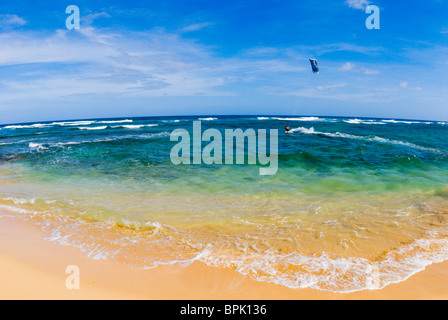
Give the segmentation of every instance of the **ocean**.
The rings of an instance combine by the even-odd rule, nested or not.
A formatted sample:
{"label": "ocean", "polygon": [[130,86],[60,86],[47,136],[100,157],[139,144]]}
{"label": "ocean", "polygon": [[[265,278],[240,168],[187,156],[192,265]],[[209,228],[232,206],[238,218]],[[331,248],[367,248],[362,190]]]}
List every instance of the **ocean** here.
{"label": "ocean", "polygon": [[[0,126],[0,205],[1,215],[30,221],[40,227],[49,241],[78,248],[93,259],[112,259],[130,267],[143,269],[172,264],[184,266],[196,261],[218,268],[230,268],[255,280],[273,283],[291,288],[308,288],[337,292],[377,289],[404,280],[432,263],[448,260],[448,123],[411,120],[294,116],[208,116],[204,117],[161,117],[56,121]],[[226,129],[278,129],[278,169],[275,175],[259,175],[260,164],[173,164],[169,154],[176,143],[169,139],[175,129],[193,130],[193,121],[201,121],[203,131],[212,128],[224,133]],[[284,133],[285,126],[290,126],[291,134]]]}

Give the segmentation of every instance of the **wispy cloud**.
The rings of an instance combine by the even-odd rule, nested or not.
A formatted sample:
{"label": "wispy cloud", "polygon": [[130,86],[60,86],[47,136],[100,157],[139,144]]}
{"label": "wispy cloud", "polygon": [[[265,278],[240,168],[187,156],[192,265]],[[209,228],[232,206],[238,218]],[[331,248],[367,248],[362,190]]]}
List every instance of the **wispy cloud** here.
{"label": "wispy cloud", "polygon": [[356,65],[350,62],[347,62],[345,63],[340,67],[339,66],[339,70],[344,71],[349,71],[353,69],[354,69],[355,66]]}
{"label": "wispy cloud", "polygon": [[366,75],[377,75],[381,73],[379,70],[373,69],[369,69],[364,67],[360,67],[356,68],[356,64],[355,64],[351,62],[347,62],[343,64],[337,69],[344,72],[354,70],[359,73],[361,72]]}
{"label": "wispy cloud", "polygon": [[[183,38],[182,33],[174,34],[158,29],[147,32],[101,29],[90,26],[85,26],[75,32],[63,29],[50,33],[27,31],[13,31],[0,33],[0,68],[18,68],[7,78],[0,79],[0,102],[12,102],[22,99],[62,99],[76,96],[119,97],[205,96],[235,96],[249,92],[259,92],[266,95],[300,96],[310,98],[339,100],[359,102],[368,101],[384,101],[390,98],[383,94],[371,93],[371,84],[358,85],[360,76],[378,74],[378,70],[365,68],[358,62],[352,61],[339,65],[329,60],[325,61],[324,67],[334,65],[341,71],[355,71],[344,74],[344,84],[334,84],[326,80],[310,88],[308,77],[310,73],[308,58],[310,52],[336,52],[342,50],[369,55],[376,51],[370,48],[343,43],[303,48],[293,47],[258,47],[246,49],[233,56],[223,57],[215,54],[214,48]],[[101,13],[90,17],[108,16]]]}
{"label": "wispy cloud", "polygon": [[377,75],[381,73],[379,70],[365,69],[364,70],[364,74],[367,75]]}
{"label": "wispy cloud", "polygon": [[0,27],[11,26],[22,26],[28,23],[27,22],[25,19],[13,14],[3,14],[1,15],[0,16]]}
{"label": "wispy cloud", "polygon": [[222,96],[237,95],[241,90],[237,84],[245,83],[252,86],[260,86],[260,82],[275,81],[283,82],[285,73],[299,73],[308,70],[308,61],[303,57],[303,65],[296,62],[297,56],[290,54],[291,50],[280,50],[278,55],[257,57],[241,55],[230,57],[217,57],[212,49],[193,41],[182,38],[182,34],[167,33],[162,29],[155,29],[149,32],[130,31],[122,32],[85,26],[75,32],[63,29],[50,34],[27,31],[20,32],[13,31],[0,34],[0,68],[21,68],[12,77],[0,79],[0,101],[5,102],[20,99],[60,99],[66,97],[93,95],[100,96],[154,97],[159,96]]}
{"label": "wispy cloud", "polygon": [[357,9],[361,9],[365,10],[369,4],[370,4],[368,0],[346,0],[346,4],[347,3],[349,7]]}
{"label": "wispy cloud", "polygon": [[83,26],[77,33],[66,30],[60,30],[52,34],[40,34],[33,32],[9,32],[0,35],[0,67],[28,66],[49,71],[31,78],[24,77],[20,72],[7,79],[0,79],[0,83],[3,87],[1,101],[12,100],[20,97],[53,99],[68,96],[87,94],[108,94],[112,96],[121,94],[142,96],[185,95],[205,94],[216,95],[227,93],[215,89],[225,84],[225,80],[210,67],[214,62],[207,48],[180,38],[176,35],[155,31],[151,33],[130,32],[125,34],[116,33]]}
{"label": "wispy cloud", "polygon": [[296,50],[315,56],[319,56],[330,53],[341,52],[345,51],[347,52],[358,53],[368,55],[374,55],[382,53],[386,51],[386,49],[382,47],[378,46],[369,46],[359,45],[351,43],[330,43],[326,44],[313,46],[297,46]]}
{"label": "wispy cloud", "polygon": [[341,101],[359,103],[363,104],[366,103],[381,103],[393,101],[398,98],[391,96],[387,90],[380,89],[373,92],[365,90],[361,90],[348,85],[344,84],[342,85],[331,85],[323,87],[319,86],[314,88],[305,88],[294,91],[288,92],[287,95],[298,96],[308,98]]}
{"label": "wispy cloud", "polygon": [[205,22],[201,23],[198,23],[187,26],[181,29],[181,33],[182,31],[183,33],[197,31],[207,27],[211,25],[211,23],[209,22]]}
{"label": "wispy cloud", "polygon": [[93,23],[93,21],[97,19],[102,17],[105,18],[109,18],[112,16],[105,12],[102,12],[98,13],[94,13],[84,16],[86,17],[81,17],[82,21],[83,24],[89,26]]}
{"label": "wispy cloud", "polygon": [[[279,104],[291,105],[291,101],[299,101],[301,96],[322,105],[320,99],[326,99],[329,105],[342,105],[340,101],[355,103],[399,101],[410,101],[416,104],[431,98],[442,106],[446,101],[445,95],[448,48],[442,44],[416,44],[412,39],[406,47],[395,48],[385,41],[365,41],[331,42],[339,38],[304,40],[295,45],[272,41],[240,41],[229,40],[221,34],[234,31],[225,30],[224,23],[207,22],[218,18],[212,15],[193,21],[187,18],[165,24],[166,17],[161,18],[148,27],[147,20],[134,25],[119,25],[114,18],[121,17],[118,11],[108,8],[82,15],[81,29],[50,31],[33,27],[18,28],[27,24],[26,20],[16,15],[0,15],[0,113],[4,119],[6,104],[12,111],[35,102],[44,105],[51,101],[55,105],[66,99],[77,102],[85,98],[86,105],[95,98],[102,106],[111,101],[140,102],[146,106],[151,101],[165,101],[165,97],[183,102],[191,98],[189,106],[198,102],[197,96],[206,97],[217,106],[225,100],[217,97],[233,97],[240,105],[255,106],[271,99]],[[344,6],[360,10],[369,4],[369,0],[347,0]],[[312,74],[309,62],[310,57],[318,58],[321,71],[319,75]],[[101,28],[95,19],[114,17],[110,27]],[[131,21],[134,11],[127,13],[125,21]],[[206,32],[211,28],[217,33],[211,37]],[[446,25],[441,25],[437,31],[438,36],[442,37],[439,33]]]}
{"label": "wispy cloud", "polygon": [[322,86],[317,86],[316,89],[318,91],[323,92],[338,88],[343,88],[347,86],[347,84],[336,84],[332,85]]}

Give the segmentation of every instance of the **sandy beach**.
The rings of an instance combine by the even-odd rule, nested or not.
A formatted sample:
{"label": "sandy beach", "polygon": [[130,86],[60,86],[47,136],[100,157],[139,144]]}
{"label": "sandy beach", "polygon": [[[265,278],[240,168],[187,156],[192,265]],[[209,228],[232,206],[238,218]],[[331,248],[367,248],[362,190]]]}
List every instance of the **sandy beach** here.
{"label": "sandy beach", "polygon": [[[0,281],[0,299],[135,299],[194,300],[201,299],[210,300],[253,299],[257,300],[296,299],[338,299],[342,300],[363,299],[448,299],[448,262],[431,265],[421,272],[400,283],[392,284],[380,290],[367,290],[344,294],[327,292],[310,289],[291,289],[277,285],[252,280],[232,270],[209,267],[202,263],[196,262],[188,266],[162,266],[147,270],[133,269],[112,261],[96,260],[90,259],[76,248],[54,244],[44,239],[44,235],[38,227],[30,223],[3,217],[0,221],[0,273],[3,277]],[[69,290],[66,286],[66,268],[70,265],[77,265],[80,271],[80,289]]]}

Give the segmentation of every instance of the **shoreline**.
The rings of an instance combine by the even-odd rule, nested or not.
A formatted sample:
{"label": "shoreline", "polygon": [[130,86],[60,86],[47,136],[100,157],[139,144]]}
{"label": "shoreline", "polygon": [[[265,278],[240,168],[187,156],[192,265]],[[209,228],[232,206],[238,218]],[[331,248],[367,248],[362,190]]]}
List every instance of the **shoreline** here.
{"label": "shoreline", "polygon": [[[53,243],[44,239],[44,233],[36,226],[29,222],[13,220],[7,217],[0,217],[0,289],[0,299],[6,300],[25,299],[61,300],[74,299],[112,300],[125,299],[172,300],[359,300],[389,300],[404,299],[409,300],[448,299],[448,261],[427,266],[425,270],[417,273],[404,281],[390,285],[378,290],[365,290],[348,293],[335,293],[306,288],[302,289],[291,289],[279,285],[253,280],[233,270],[210,267],[197,261],[186,267],[175,265],[158,267],[146,270],[134,269],[110,260],[93,260],[76,248]],[[80,290],[70,290],[66,288],[66,280],[70,275],[66,273],[66,268],[71,265],[78,266],[80,271]]]}

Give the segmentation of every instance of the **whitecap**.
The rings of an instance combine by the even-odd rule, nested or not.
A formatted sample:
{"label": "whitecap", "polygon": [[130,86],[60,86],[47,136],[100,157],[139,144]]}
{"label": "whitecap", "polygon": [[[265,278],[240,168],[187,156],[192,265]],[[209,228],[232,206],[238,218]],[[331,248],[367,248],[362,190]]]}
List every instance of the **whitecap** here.
{"label": "whitecap", "polygon": [[97,139],[77,141],[72,141],[53,143],[37,144],[39,143],[30,143],[29,146],[31,148],[45,149],[52,148],[59,148],[67,146],[87,144],[108,142],[121,140],[132,139],[140,139],[142,140],[170,136],[171,132],[164,131],[163,132],[134,135],[113,136],[106,138],[101,139],[97,138]]}
{"label": "whitecap", "polygon": [[101,124],[108,124],[125,123],[132,123],[133,121],[134,120],[130,120],[126,119],[127,120],[112,120],[108,121],[110,120],[99,121],[96,123]]}
{"label": "whitecap", "polygon": [[54,122],[50,125],[68,126],[78,126],[82,125],[82,126],[86,125],[90,125],[96,122],[94,121],[70,121],[66,122]]}
{"label": "whitecap", "polygon": [[284,118],[274,117],[273,119],[284,121],[325,121],[325,119],[322,119],[318,117],[308,117],[290,118]]}
{"label": "whitecap", "polygon": [[432,122],[415,121],[401,120],[396,120],[390,119],[392,120],[382,120],[382,122],[397,124],[432,124]]}
{"label": "whitecap", "polygon": [[145,125],[129,125],[115,126],[111,127],[114,128],[118,128],[135,129],[139,129],[145,127],[150,127],[159,126],[156,124],[149,124]]}
{"label": "whitecap", "polygon": [[101,126],[99,127],[78,127],[78,129],[83,130],[103,130],[107,128],[107,126]]}
{"label": "whitecap", "polygon": [[351,124],[371,124],[380,125],[384,125],[387,123],[381,122],[380,122],[373,120],[367,120],[355,119],[352,119],[348,120],[344,120],[342,121]]}
{"label": "whitecap", "polygon": [[[161,120],[162,122],[169,123],[174,123],[172,122],[177,123],[181,121],[180,119],[179,119],[175,119],[171,120]],[[185,121],[185,120],[181,120],[183,121]]]}
{"label": "whitecap", "polygon": [[12,125],[4,127],[4,129],[31,129],[42,128],[52,125],[50,124],[46,124],[36,123],[38,124],[24,125]]}
{"label": "whitecap", "polygon": [[361,124],[362,122],[362,120],[358,119],[353,119],[349,120],[343,120],[344,122],[352,124]]}
{"label": "whitecap", "polygon": [[30,142],[32,143],[29,143],[28,147],[33,149],[44,150],[49,149],[45,147],[44,148],[43,144],[36,143]]}
{"label": "whitecap", "polygon": [[299,127],[301,128],[297,128],[291,129],[291,132],[300,132],[306,134],[315,134],[322,135],[335,138],[343,138],[361,140],[367,141],[376,142],[387,144],[399,145],[417,149],[425,151],[428,151],[436,153],[443,153],[437,149],[420,146],[410,142],[401,141],[397,140],[392,140],[376,136],[359,136],[342,133],[338,132],[334,133],[323,132],[319,132],[312,128],[306,129],[308,128]]}

